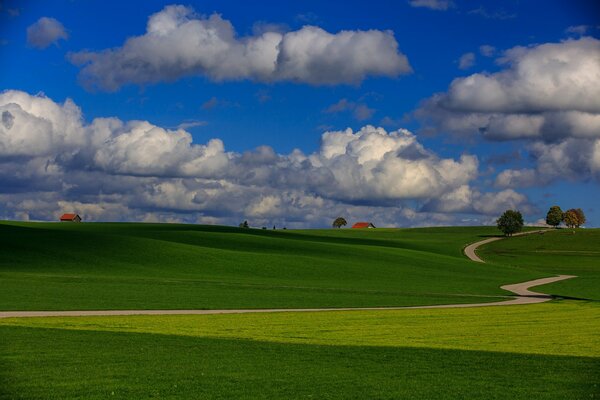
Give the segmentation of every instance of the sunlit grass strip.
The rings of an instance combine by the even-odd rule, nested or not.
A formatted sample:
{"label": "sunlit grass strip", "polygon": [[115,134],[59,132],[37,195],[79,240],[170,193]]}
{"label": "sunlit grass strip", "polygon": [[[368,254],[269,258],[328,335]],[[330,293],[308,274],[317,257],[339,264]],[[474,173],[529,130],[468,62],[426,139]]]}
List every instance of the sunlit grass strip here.
{"label": "sunlit grass strip", "polygon": [[0,320],[0,325],[77,330],[144,333],[211,338],[240,339],[282,343],[357,346],[382,346],[491,351],[516,353],[600,357],[600,305],[591,303],[565,302],[555,302],[541,305],[464,309],[336,312],[176,316],[83,317],[69,318],[32,318]]}

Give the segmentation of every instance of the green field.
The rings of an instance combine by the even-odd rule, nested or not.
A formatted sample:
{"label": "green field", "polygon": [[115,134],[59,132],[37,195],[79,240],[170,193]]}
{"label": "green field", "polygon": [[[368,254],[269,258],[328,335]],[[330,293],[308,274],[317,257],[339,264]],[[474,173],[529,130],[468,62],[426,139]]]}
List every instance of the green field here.
{"label": "green field", "polygon": [[566,273],[578,276],[581,279],[573,279],[542,286],[540,290],[559,295],[600,301],[600,229],[560,229],[541,234],[535,234],[521,237],[516,240],[505,240],[494,242],[482,248],[479,254],[487,260],[498,264],[520,266],[530,270],[543,272],[551,275],[556,274]]}
{"label": "green field", "polygon": [[600,308],[589,304],[564,302],[531,306],[470,309],[261,314],[196,316],[156,316],[11,319],[0,322],[4,339],[0,347],[5,369],[0,374],[8,398],[76,398],[96,399],[107,398],[324,398],[328,399],[367,398],[392,399],[402,398],[437,399],[589,399],[600,387],[600,336],[597,328],[600,323]]}
{"label": "green field", "polygon": [[497,233],[493,228],[381,229],[369,231],[336,230],[290,231],[245,230],[236,228],[165,224],[108,224],[0,223],[0,310],[131,309],[163,309],[194,308],[198,309],[393,306],[473,302],[476,295],[478,302],[499,300],[495,296],[508,294],[498,286],[544,277],[548,273],[496,265],[481,265],[467,260],[461,253],[463,245]]}
{"label": "green field", "polygon": [[7,222],[0,224],[0,310],[313,307],[411,305],[497,301],[505,293],[498,286],[559,274],[574,274],[580,277],[539,288],[545,292],[586,300],[558,300],[538,305],[480,308],[254,314],[0,319],[0,399],[102,399],[106,398],[229,399],[589,399],[600,398],[600,259],[598,247],[600,230],[556,231],[493,242],[477,252],[490,264],[469,262],[461,253],[465,245],[498,233],[491,227],[354,230],[270,231],[174,224],[48,224]]}

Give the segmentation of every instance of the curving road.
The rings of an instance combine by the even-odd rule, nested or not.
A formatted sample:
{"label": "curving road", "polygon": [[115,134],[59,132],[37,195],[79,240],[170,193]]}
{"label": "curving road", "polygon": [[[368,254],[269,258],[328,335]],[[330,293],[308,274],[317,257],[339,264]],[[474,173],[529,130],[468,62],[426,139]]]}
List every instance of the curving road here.
{"label": "curving road", "polygon": [[[265,313],[288,312],[309,312],[344,311],[394,310],[449,308],[465,308],[498,306],[519,305],[540,303],[552,300],[553,296],[528,290],[533,287],[576,277],[571,275],[557,275],[559,276],[545,278],[514,284],[504,285],[500,288],[515,294],[510,299],[496,302],[418,306],[390,307],[329,308],[274,309],[239,309],[205,310],[192,309],[188,310],[90,310],[68,311],[0,311],[0,318],[47,317],[108,316],[145,315],[200,315],[223,314]],[[474,251],[480,246],[503,238],[501,237],[494,237],[471,244],[464,249],[465,255],[473,261],[484,262]],[[541,232],[539,230],[521,233],[514,236]]]}
{"label": "curving road", "polygon": [[[466,256],[473,261],[482,263],[486,263],[476,254],[476,249],[481,246],[485,244],[504,239],[506,238],[503,236],[497,236],[499,237],[494,237],[473,243],[465,247],[463,251]],[[549,229],[542,229],[538,230],[517,233],[512,236],[519,236],[526,235],[543,232],[547,231]]]}

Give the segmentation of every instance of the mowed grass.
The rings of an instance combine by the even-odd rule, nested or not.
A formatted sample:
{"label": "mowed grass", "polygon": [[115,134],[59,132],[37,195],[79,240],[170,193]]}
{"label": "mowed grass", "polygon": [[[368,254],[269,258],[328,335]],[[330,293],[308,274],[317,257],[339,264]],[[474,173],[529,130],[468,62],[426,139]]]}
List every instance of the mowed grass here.
{"label": "mowed grass", "polygon": [[[61,399],[150,398],[175,399],[592,399],[600,397],[600,307],[599,301],[560,301],[534,305],[481,308],[254,314],[0,319],[0,399]],[[600,267],[594,260],[594,230],[578,237],[579,245],[553,236],[554,232],[499,241],[479,252],[490,264],[471,263],[462,254],[463,245],[497,234],[494,228],[456,228],[289,231],[269,231],[187,225],[135,224],[38,224],[0,223],[0,309],[200,308],[313,307],[434,304],[497,300],[493,295],[504,294],[497,286],[562,273],[579,275],[577,286],[543,288],[546,293],[575,293],[574,297],[595,299],[598,288],[588,282]],[[548,259],[545,245],[569,255],[570,264]],[[525,240],[546,240],[536,252],[530,252]],[[510,250],[494,251],[493,245],[511,245]],[[509,255],[521,251],[525,262]]]}
{"label": "mowed grass", "polygon": [[535,234],[510,238],[485,245],[478,252],[485,260],[498,264],[518,266],[533,271],[538,271],[550,274],[569,274],[579,276],[576,278],[538,287],[540,291],[557,295],[588,299],[600,301],[600,229],[559,229],[547,231],[543,234]]}
{"label": "mowed grass", "polygon": [[408,229],[277,231],[250,230],[213,226],[165,224],[66,223],[5,223],[0,224],[0,310],[129,309],[188,309],[395,306],[496,301],[495,296],[508,294],[498,286],[542,277],[548,274],[515,267],[476,264],[466,259],[461,252],[464,245],[498,233],[493,227]]}
{"label": "mowed grass", "polygon": [[560,302],[541,305],[463,309],[225,315],[50,318],[13,319],[0,320],[0,361],[0,398],[46,399],[51,398],[161,398],[252,399],[259,398],[372,399],[592,399],[599,394],[600,382],[600,307],[594,303],[576,302]]}

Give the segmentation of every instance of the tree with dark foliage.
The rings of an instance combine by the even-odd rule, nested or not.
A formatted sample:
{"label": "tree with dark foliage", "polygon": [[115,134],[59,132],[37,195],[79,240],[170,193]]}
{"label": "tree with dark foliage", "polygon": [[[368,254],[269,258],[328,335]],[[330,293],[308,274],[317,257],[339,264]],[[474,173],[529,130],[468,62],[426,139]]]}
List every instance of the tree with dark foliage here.
{"label": "tree with dark foliage", "polygon": [[347,225],[347,221],[342,217],[339,217],[335,219],[332,225],[335,228],[341,228],[341,226],[345,226]]}
{"label": "tree with dark foliage", "polygon": [[497,225],[498,229],[502,231],[506,236],[510,236],[522,230],[524,223],[522,215],[519,211],[515,210],[506,210],[497,220]]}
{"label": "tree with dark foliage", "polygon": [[563,212],[559,206],[552,206],[549,210],[546,217],[546,224],[547,224],[556,228],[562,222],[563,218]]}

